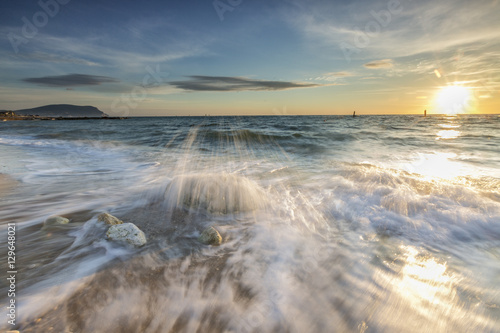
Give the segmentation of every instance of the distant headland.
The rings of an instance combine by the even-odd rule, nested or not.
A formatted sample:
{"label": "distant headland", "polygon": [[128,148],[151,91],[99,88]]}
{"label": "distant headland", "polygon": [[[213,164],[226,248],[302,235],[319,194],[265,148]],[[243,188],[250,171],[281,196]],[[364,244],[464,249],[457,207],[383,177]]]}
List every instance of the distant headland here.
{"label": "distant headland", "polygon": [[110,117],[105,113],[93,106],[81,106],[66,104],[54,104],[27,109],[15,110],[16,111],[0,110],[0,121],[15,120],[62,120],[60,119],[69,120],[92,119],[126,119],[126,117]]}

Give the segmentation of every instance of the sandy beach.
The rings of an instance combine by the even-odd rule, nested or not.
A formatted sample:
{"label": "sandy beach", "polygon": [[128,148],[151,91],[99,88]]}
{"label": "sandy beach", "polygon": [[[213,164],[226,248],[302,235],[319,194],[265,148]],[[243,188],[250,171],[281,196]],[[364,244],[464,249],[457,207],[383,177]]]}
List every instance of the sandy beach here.
{"label": "sandy beach", "polygon": [[6,196],[17,186],[18,182],[11,177],[5,174],[0,174],[0,197],[2,197]]}

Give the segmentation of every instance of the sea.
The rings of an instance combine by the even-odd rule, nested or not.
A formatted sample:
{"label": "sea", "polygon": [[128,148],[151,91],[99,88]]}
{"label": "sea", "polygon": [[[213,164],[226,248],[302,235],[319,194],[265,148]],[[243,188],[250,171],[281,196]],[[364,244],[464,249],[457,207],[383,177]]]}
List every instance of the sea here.
{"label": "sea", "polygon": [[[4,189],[0,197],[0,240],[6,245],[14,225],[15,250],[8,254],[7,246],[1,245],[0,280],[1,328],[30,332],[429,332],[500,332],[500,115],[417,115],[357,116],[142,117],[123,119],[32,121],[9,121],[0,123],[0,171]],[[143,230],[148,243],[140,247],[106,239],[107,226],[96,217],[104,211]],[[212,226],[221,234],[222,244],[214,247],[198,241],[203,231]],[[44,228],[44,221],[54,215],[70,219],[67,225]],[[15,323],[8,323],[10,311],[13,299]]]}

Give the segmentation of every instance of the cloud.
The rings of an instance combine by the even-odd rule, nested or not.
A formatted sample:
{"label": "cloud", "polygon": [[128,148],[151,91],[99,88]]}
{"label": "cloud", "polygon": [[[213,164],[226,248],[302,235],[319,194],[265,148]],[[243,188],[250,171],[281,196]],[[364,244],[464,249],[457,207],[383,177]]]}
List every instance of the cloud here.
{"label": "cloud", "polygon": [[31,60],[39,61],[44,62],[49,62],[63,64],[71,64],[91,66],[99,66],[99,64],[85,59],[77,58],[65,55],[64,56],[43,52],[34,52],[30,54],[18,54],[17,57],[21,59],[30,61]]}
{"label": "cloud", "polygon": [[[125,44],[120,42],[125,38],[120,35],[112,37],[105,33],[99,36],[93,36],[63,37],[45,33],[40,30],[36,38],[30,39],[29,43],[23,45],[26,49],[22,55],[10,56],[12,49],[0,50],[0,58],[12,61],[13,65],[26,68],[26,61],[39,61],[60,64],[71,64],[103,67],[116,72],[116,75],[133,74],[145,75],[147,66],[162,65],[169,62],[208,54],[207,46],[214,40],[210,36],[193,34],[188,38],[184,34],[180,37],[174,34],[163,34],[159,37],[150,37],[157,35],[150,33],[148,39],[134,38]],[[0,25],[0,43],[10,43],[7,37],[10,30]],[[5,61],[0,65],[5,66]]]}
{"label": "cloud", "polygon": [[95,85],[99,85],[102,83],[109,83],[118,82],[117,80],[110,77],[80,74],[67,74],[69,75],[52,76],[48,76],[36,78],[27,78],[23,79],[24,82],[33,83],[54,87],[64,87],[83,86],[88,85],[92,86]]}
{"label": "cloud", "polygon": [[356,75],[352,73],[347,71],[341,71],[339,72],[334,72],[326,73],[321,76],[312,79],[310,80],[320,81],[337,82],[337,84],[343,83],[345,78],[354,76]]}
{"label": "cloud", "polygon": [[[434,1],[430,0],[414,1],[401,1],[401,12],[385,17],[385,21],[381,23],[381,13],[387,13],[387,2],[373,1],[355,1],[346,6],[330,2],[312,0],[308,2],[307,10],[293,12],[287,20],[292,27],[305,37],[306,42],[313,42],[314,49],[324,49],[332,54],[346,58],[345,51],[340,47],[346,43],[350,46],[350,58],[358,60],[373,58],[397,58],[445,51],[477,43],[477,45],[498,44],[500,33],[498,15],[498,1],[479,1],[452,0]],[[376,32],[367,31],[367,26],[377,26]],[[295,2],[300,0],[289,0]]]}
{"label": "cloud", "polygon": [[180,89],[191,91],[270,91],[291,89],[298,88],[304,88],[320,86],[319,84],[301,83],[282,81],[277,81],[255,80],[242,77],[207,76],[190,76],[191,80],[181,81],[173,81],[170,84]]}
{"label": "cloud", "polygon": [[378,60],[367,63],[366,62],[363,66],[366,68],[371,69],[384,69],[391,68],[393,67],[393,63],[392,59],[385,59],[381,60]]}
{"label": "cloud", "polygon": [[342,72],[333,72],[325,74],[325,76],[338,77],[347,77],[354,76],[354,74],[350,72],[344,71],[340,71]]}

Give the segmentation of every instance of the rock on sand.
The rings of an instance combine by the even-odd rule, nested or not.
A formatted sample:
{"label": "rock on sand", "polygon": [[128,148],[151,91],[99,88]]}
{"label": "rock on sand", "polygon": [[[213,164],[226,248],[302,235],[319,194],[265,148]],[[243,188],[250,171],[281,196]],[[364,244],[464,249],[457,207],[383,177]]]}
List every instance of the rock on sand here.
{"label": "rock on sand", "polygon": [[104,213],[99,214],[97,218],[99,222],[103,222],[106,224],[110,225],[114,225],[123,224],[123,221],[113,216],[108,213],[104,212]]}
{"label": "rock on sand", "polygon": [[205,229],[202,233],[198,239],[201,243],[208,245],[212,245],[217,246],[221,244],[222,242],[222,238],[219,232],[213,227],[208,227],[210,228]]}
{"label": "rock on sand", "polygon": [[124,223],[120,224],[112,225],[107,231],[106,235],[109,240],[120,241],[125,241],[128,243],[137,247],[143,246],[147,241],[145,235],[135,224],[131,223]]}
{"label": "rock on sand", "polygon": [[59,216],[54,216],[47,218],[44,222],[44,224],[43,228],[49,227],[51,226],[64,225],[69,223],[69,219]]}

